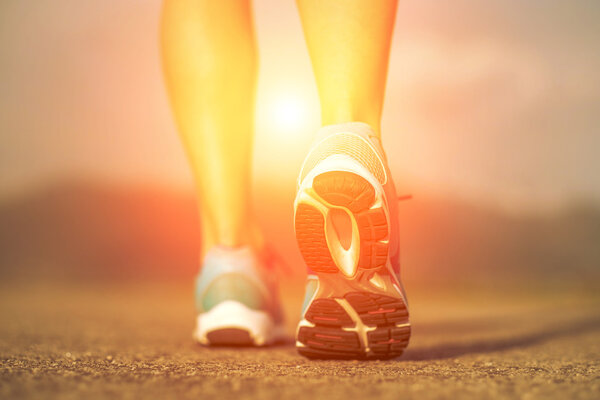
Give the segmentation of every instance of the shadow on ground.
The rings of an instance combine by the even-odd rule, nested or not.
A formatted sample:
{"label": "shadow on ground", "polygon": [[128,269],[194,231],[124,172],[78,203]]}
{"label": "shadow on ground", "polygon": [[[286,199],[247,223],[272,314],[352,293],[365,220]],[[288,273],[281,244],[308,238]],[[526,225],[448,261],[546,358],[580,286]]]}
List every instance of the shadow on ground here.
{"label": "shadow on ground", "polygon": [[[536,345],[556,338],[574,336],[581,334],[600,330],[600,318],[588,320],[588,319],[571,322],[567,326],[551,327],[536,332],[524,334],[516,337],[484,340],[477,340],[472,342],[462,343],[443,343],[438,345],[421,347],[414,348],[409,346],[405,353],[400,359],[407,361],[420,361],[437,360],[457,357],[470,354],[477,354],[508,350]],[[444,324],[439,324],[438,328],[441,332],[444,328]]]}

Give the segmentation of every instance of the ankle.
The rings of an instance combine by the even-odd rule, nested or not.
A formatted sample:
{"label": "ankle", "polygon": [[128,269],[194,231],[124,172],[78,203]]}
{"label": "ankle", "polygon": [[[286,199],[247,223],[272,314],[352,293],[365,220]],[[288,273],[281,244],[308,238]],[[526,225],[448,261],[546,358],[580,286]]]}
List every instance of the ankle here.
{"label": "ankle", "polygon": [[372,112],[360,112],[345,108],[343,109],[338,109],[331,111],[322,110],[322,125],[324,126],[360,123],[368,125],[371,131],[371,135],[381,138],[381,117],[380,113]]}
{"label": "ankle", "polygon": [[[221,246],[222,247],[232,248],[249,247],[258,252],[262,251],[264,247],[264,237],[257,223],[251,223],[245,226],[249,226],[237,232],[222,232],[219,234],[215,234],[203,233],[201,241],[201,259],[205,256],[208,251],[215,247]],[[202,232],[206,232],[204,228]]]}

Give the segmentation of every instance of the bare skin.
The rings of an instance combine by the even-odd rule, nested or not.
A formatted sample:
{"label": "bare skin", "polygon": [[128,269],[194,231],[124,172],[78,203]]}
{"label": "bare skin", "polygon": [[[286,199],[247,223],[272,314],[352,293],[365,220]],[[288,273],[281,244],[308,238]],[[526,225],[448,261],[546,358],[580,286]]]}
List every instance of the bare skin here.
{"label": "bare skin", "polygon": [[297,2],[318,88],[321,106],[322,124],[327,125],[354,121],[367,122],[379,135],[392,34],[397,5],[397,0],[370,1],[360,0],[331,1],[311,0],[298,0]]}
{"label": "bare skin", "polygon": [[[201,219],[203,254],[215,245],[236,246],[249,245],[259,250],[264,243],[253,214],[250,198],[250,169],[253,138],[257,59],[251,11],[249,0],[164,0],[161,37],[166,81],[176,122],[190,161],[196,181]],[[379,134],[390,46],[397,0],[370,2],[363,0],[298,0],[298,6],[320,96],[323,125],[355,121],[366,122]]]}
{"label": "bare skin", "polygon": [[249,0],[223,1],[166,0],[164,4],[162,24],[162,43],[164,67],[168,89],[176,122],[190,161],[196,181],[201,218],[202,242],[203,252],[217,244],[235,246],[250,244],[256,246],[260,240],[257,225],[252,214],[250,199],[250,168],[254,123],[254,104],[257,66],[255,42]]}

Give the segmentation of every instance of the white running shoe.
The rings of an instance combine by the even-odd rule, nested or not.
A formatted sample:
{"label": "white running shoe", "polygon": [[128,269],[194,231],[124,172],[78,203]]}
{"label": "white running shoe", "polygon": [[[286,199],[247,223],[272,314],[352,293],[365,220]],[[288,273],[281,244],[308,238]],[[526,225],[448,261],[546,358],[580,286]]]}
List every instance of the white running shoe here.
{"label": "white running shoe", "polygon": [[194,337],[200,344],[209,345],[261,346],[270,344],[282,338],[284,333],[283,318],[278,299],[275,278],[269,261],[249,247],[232,248],[219,246],[209,251],[206,255],[201,269],[196,280],[196,301],[197,317]]}
{"label": "white running shoe", "polygon": [[301,170],[295,202],[295,229],[298,245],[309,270],[309,276],[301,321],[296,332],[296,344],[300,354],[312,358],[391,358],[400,356],[407,345],[410,337],[407,303],[399,274],[399,254],[397,196],[384,153],[379,140],[367,124],[354,122],[324,127],[320,130],[315,144],[309,153]]}

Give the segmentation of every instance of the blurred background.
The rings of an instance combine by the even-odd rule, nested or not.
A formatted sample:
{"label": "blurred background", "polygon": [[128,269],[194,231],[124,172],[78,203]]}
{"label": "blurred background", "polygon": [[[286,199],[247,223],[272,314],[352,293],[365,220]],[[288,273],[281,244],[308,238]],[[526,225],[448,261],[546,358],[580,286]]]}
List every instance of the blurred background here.
{"label": "blurred background", "polygon": [[[403,278],[409,293],[425,293],[433,288],[461,291],[465,288],[550,288],[570,286],[579,290],[598,289],[600,271],[600,2],[593,0],[474,1],[400,0],[392,48],[383,124],[384,143],[400,194],[412,194],[414,198],[401,204]],[[1,1],[0,8],[0,278],[4,281],[136,282],[145,280],[174,281],[190,286],[198,267],[199,237],[192,178],[175,129],[163,83],[158,43],[160,0],[79,1],[71,0]],[[292,228],[295,179],[320,120],[317,93],[294,2],[255,0],[255,12],[260,61],[254,170],[254,204],[268,237],[296,271],[282,280],[300,294],[304,267],[296,247]]]}

